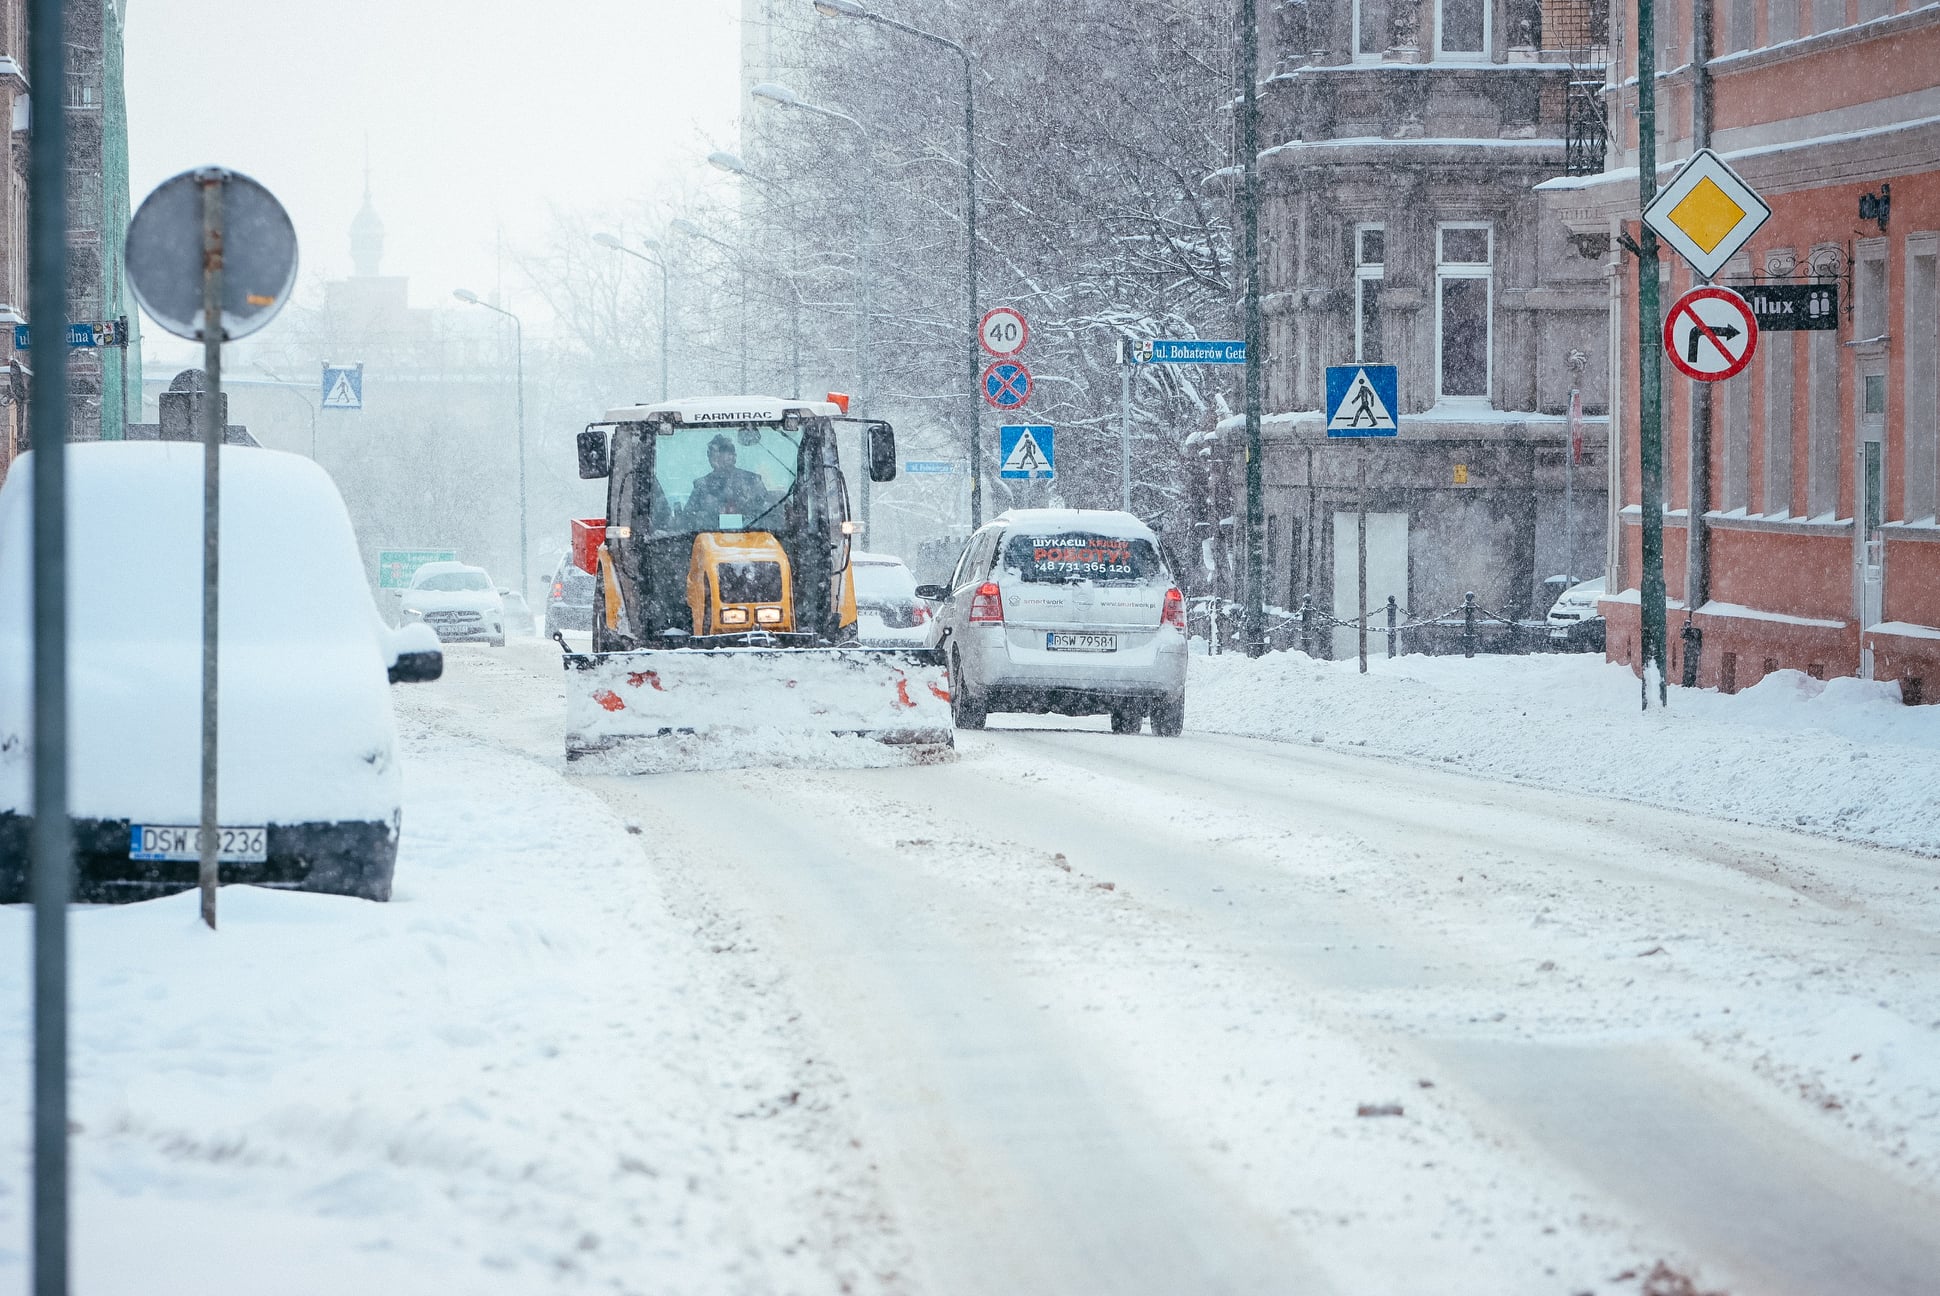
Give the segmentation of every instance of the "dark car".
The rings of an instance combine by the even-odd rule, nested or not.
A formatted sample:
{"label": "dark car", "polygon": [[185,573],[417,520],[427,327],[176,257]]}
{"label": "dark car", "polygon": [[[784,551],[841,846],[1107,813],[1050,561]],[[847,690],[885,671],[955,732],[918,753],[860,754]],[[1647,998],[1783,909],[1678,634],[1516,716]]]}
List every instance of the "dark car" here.
{"label": "dark car", "polygon": [[569,554],[560,559],[546,597],[544,632],[548,638],[557,631],[568,630],[590,633],[593,627],[594,606],[596,586],[595,577],[575,565]]}

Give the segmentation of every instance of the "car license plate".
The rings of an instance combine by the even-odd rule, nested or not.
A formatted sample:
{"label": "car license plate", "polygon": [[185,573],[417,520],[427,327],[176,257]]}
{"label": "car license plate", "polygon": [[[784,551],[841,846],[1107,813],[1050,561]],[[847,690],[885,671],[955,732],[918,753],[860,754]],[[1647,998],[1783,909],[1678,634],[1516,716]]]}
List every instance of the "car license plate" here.
{"label": "car license plate", "polygon": [[[131,825],[129,859],[154,861],[195,861],[200,859],[200,829],[195,825]],[[223,862],[266,862],[266,826],[224,826],[219,828],[218,861]]]}
{"label": "car license plate", "polygon": [[1046,632],[1046,650],[1093,652],[1112,652],[1116,650],[1116,636],[1112,634],[1057,632]]}

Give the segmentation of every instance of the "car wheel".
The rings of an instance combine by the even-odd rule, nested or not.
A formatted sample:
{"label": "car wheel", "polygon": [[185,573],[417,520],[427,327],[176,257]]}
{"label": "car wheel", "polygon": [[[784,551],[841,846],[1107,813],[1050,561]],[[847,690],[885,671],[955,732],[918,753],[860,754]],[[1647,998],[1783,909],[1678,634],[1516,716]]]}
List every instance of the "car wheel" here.
{"label": "car wheel", "polygon": [[1157,736],[1172,737],[1181,736],[1184,727],[1185,705],[1184,694],[1154,704],[1151,713],[1153,731]]}
{"label": "car wheel", "polygon": [[987,712],[982,700],[973,696],[963,677],[960,654],[953,654],[950,673],[951,705],[953,720],[957,728],[979,730],[985,727]]}
{"label": "car wheel", "polygon": [[1116,734],[1135,734],[1141,731],[1144,718],[1144,709],[1138,703],[1118,703],[1111,706],[1109,711],[1112,732]]}
{"label": "car wheel", "polygon": [[502,632],[499,636],[489,641],[490,646],[502,648],[506,643],[506,637]]}

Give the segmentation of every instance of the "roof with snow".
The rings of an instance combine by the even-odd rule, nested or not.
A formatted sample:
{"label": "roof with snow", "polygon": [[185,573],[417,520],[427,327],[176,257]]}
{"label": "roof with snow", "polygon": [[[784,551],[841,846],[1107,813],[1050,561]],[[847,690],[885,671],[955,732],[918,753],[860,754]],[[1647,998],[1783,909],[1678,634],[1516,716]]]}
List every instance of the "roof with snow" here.
{"label": "roof with snow", "polygon": [[615,408],[608,411],[604,419],[609,422],[638,422],[661,421],[690,425],[764,423],[781,423],[786,415],[833,417],[844,412],[835,402],[761,395],[731,395],[690,398]]}
{"label": "roof with snow", "polygon": [[1061,532],[1080,532],[1114,538],[1157,540],[1153,530],[1133,514],[1118,510],[1029,508],[1009,509],[992,521],[1017,529],[1048,533]]}

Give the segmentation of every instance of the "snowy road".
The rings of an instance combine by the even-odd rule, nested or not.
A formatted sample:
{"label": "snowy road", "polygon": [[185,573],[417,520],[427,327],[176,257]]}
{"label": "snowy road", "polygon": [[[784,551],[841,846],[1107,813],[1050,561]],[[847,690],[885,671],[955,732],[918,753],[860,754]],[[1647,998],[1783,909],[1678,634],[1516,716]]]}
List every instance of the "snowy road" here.
{"label": "snowy road", "polygon": [[820,1136],[857,1142],[871,1158],[885,1210],[877,1250],[908,1252],[910,1272],[875,1274],[885,1289],[930,1292],[1426,1291],[1491,1293],[1631,1290],[1655,1261],[1734,1293],[1918,1292],[1940,1268],[1940,975],[1940,866],[1927,859],[1322,751],[1213,735],[1129,739],[1040,723],[962,737],[962,761],[937,768],[622,776],[568,771],[558,756],[557,677],[542,645],[495,656],[456,654],[449,687],[424,691],[419,716],[445,734],[524,755],[598,797],[627,822],[674,903],[735,931],[728,946],[766,970],[747,1012],[796,1032],[842,1078]]}

